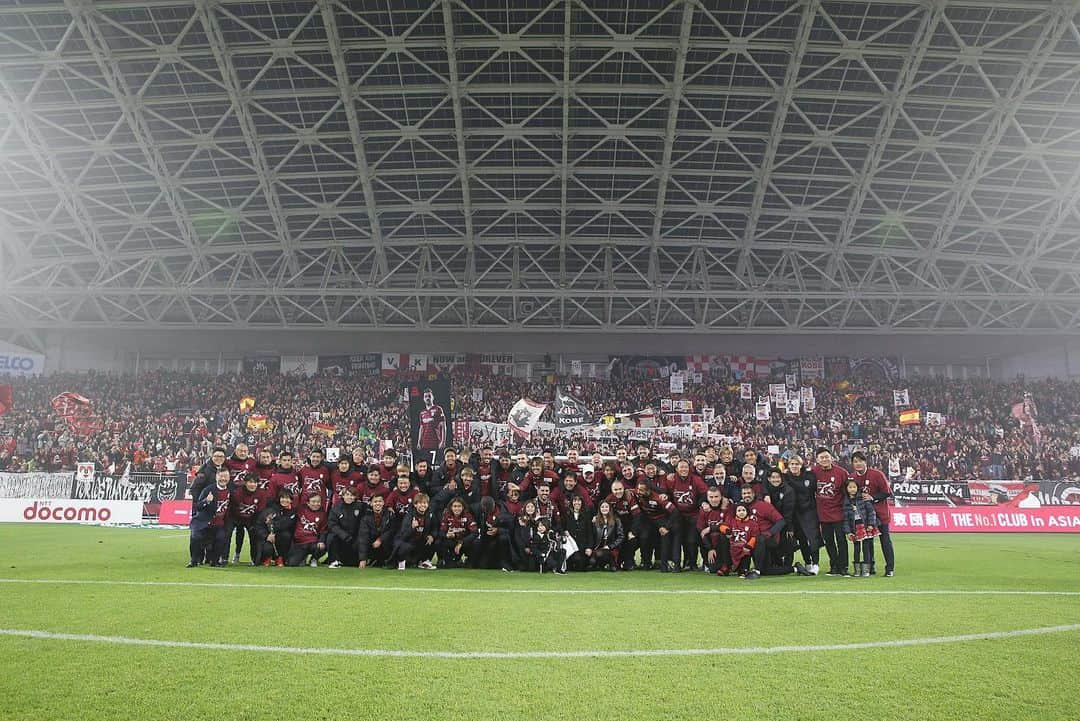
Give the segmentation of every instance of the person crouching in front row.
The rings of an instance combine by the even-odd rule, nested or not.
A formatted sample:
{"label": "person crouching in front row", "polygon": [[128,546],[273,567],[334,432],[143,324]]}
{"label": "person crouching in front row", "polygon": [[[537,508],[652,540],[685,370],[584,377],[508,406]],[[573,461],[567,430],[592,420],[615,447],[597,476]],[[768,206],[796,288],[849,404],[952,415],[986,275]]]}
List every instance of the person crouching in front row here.
{"label": "person crouching in front row", "polygon": [[384,497],[376,495],[370,498],[370,510],[363,518],[359,526],[357,548],[359,560],[358,567],[381,566],[386,564],[391,554],[396,520],[393,513],[386,505]]}
{"label": "person crouching in front row", "polygon": [[396,564],[398,570],[404,570],[411,564],[425,570],[434,570],[435,566],[430,562],[436,550],[435,542],[439,527],[438,520],[431,509],[429,495],[419,492],[414,498],[411,506],[407,508],[401,520],[399,528],[394,540],[391,561]]}
{"label": "person crouching in front row", "polygon": [[258,550],[255,563],[264,566],[284,566],[286,557],[292,545],[297,512],[293,505],[293,495],[288,488],[280,488],[275,502],[270,502],[264,510],[258,515],[252,528],[254,543]]}
{"label": "person crouching in front row", "polygon": [[360,561],[357,546],[359,531],[363,515],[361,506],[357,501],[356,490],[350,486],[342,486],[339,491],[341,499],[330,511],[328,519],[329,555],[329,568],[338,568],[342,566],[356,567]]}
{"label": "person crouching in front row", "polygon": [[298,566],[307,563],[312,567],[317,567],[320,558],[326,553],[327,543],[327,514],[323,508],[323,496],[316,493],[307,497],[306,504],[298,510],[292,546],[286,558],[286,566]]}
{"label": "person crouching in front row", "polygon": [[465,508],[464,502],[459,498],[455,498],[450,501],[449,506],[443,514],[440,526],[439,551],[439,567],[456,568],[462,565],[463,557],[471,555],[478,527],[473,517]]}

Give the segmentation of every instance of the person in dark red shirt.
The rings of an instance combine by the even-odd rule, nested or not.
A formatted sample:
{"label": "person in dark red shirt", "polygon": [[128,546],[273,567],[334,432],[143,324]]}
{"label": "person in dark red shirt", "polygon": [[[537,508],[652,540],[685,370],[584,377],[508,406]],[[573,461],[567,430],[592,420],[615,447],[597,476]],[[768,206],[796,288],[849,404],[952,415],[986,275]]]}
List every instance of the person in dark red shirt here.
{"label": "person in dark red shirt", "polygon": [[235,527],[236,549],[231,558],[232,563],[237,563],[242,549],[244,536],[248,537],[249,553],[252,565],[256,564],[258,550],[253,530],[253,525],[258,514],[265,508],[268,498],[266,493],[258,489],[258,476],[252,472],[245,475],[241,487],[231,490],[231,511],[226,532],[227,538],[232,538]]}
{"label": "person in dark red shirt", "polygon": [[[632,570],[635,565],[635,556],[639,546],[637,518],[640,512],[635,493],[627,490],[626,486],[622,480],[615,480],[612,484],[611,491],[605,500],[610,504],[613,512],[619,520],[623,530],[623,542],[620,549],[619,558],[619,567],[623,570]],[[629,473],[632,477],[635,472],[631,464],[627,463],[622,468],[629,469]],[[636,488],[636,479],[631,487]]]}
{"label": "person in dark red shirt", "polygon": [[699,476],[693,475],[690,463],[684,459],[678,461],[674,472],[667,475],[664,481],[664,487],[668,496],[674,503],[679,511],[680,521],[678,531],[679,538],[673,549],[674,561],[678,566],[680,545],[682,553],[681,570],[698,570],[697,560],[700,537],[696,528],[696,519],[702,503],[706,498],[707,488],[703,480]]}
{"label": "person in dark red shirt", "polygon": [[406,512],[402,519],[394,541],[391,560],[401,571],[413,563],[423,570],[434,570],[435,566],[430,562],[436,550],[435,540],[439,532],[439,522],[430,509],[429,499],[426,494],[420,493],[413,500],[413,504]]}
{"label": "person in dark red shirt", "polygon": [[342,501],[342,491],[346,488],[351,488],[356,495],[356,490],[365,480],[365,476],[362,472],[355,468],[348,458],[342,456],[337,463],[337,467],[330,472],[331,509]]}
{"label": "person in dark red shirt", "polygon": [[717,575],[727,575],[731,563],[728,537],[720,530],[725,525],[726,509],[730,502],[722,493],[720,487],[714,486],[707,489],[706,504],[699,509],[695,525],[700,540],[703,559],[706,572]]}
{"label": "person in dark red shirt", "polygon": [[258,460],[255,467],[255,471],[258,482],[258,489],[269,496],[271,493],[270,480],[275,468],[271,451],[267,448],[263,448],[258,455]]}
{"label": "person in dark red shirt", "polygon": [[457,568],[463,564],[463,558],[468,556],[471,552],[478,526],[473,517],[466,509],[463,501],[459,498],[454,498],[450,503],[441,520],[439,533],[439,568]]}
{"label": "person in dark red shirt", "polygon": [[238,443],[235,448],[232,456],[225,461],[225,466],[231,471],[231,481],[233,488],[238,488],[243,485],[243,481],[247,474],[255,471],[256,467],[256,462],[250,455],[249,448],[246,443]]}
{"label": "person in dark red shirt", "polygon": [[380,479],[388,485],[393,483],[397,475],[397,453],[392,449],[387,449],[383,452],[381,463],[377,466],[380,473]]}
{"label": "person in dark red shirt", "polygon": [[306,464],[299,469],[298,474],[300,481],[300,497],[301,509],[307,505],[307,498],[313,495],[319,495],[326,499],[328,495],[328,486],[330,473],[323,461],[322,451],[314,448],[310,453]]}
{"label": "person in dark red shirt", "polygon": [[559,477],[555,471],[544,469],[544,460],[540,457],[534,457],[529,464],[529,469],[522,479],[519,485],[523,498],[527,500],[538,495],[538,485],[547,485],[551,487],[558,483]]}
{"label": "person in dark red shirt", "polygon": [[499,488],[497,475],[498,469],[498,463],[494,458],[493,449],[489,446],[485,446],[480,449],[479,455],[473,459],[473,467],[476,473],[480,495],[496,498],[499,492]]}
{"label": "person in dark red shirt", "polygon": [[361,503],[367,507],[371,507],[371,501],[373,497],[378,496],[382,497],[384,501],[391,491],[389,485],[383,480],[379,468],[372,467],[368,470],[366,482],[358,485],[357,490],[358,497]]}
{"label": "person in dark red shirt", "polygon": [[847,540],[843,531],[843,489],[848,477],[846,470],[835,464],[831,451],[827,448],[821,447],[816,450],[817,462],[811,470],[817,481],[816,497],[818,514],[823,539],[830,562],[829,576],[849,576]]}
{"label": "person in dark red shirt", "polygon": [[[878,525],[880,542],[885,562],[885,577],[893,577],[895,565],[894,551],[889,530],[889,523],[891,519],[891,512],[887,500],[892,497],[891,486],[888,480],[880,470],[869,468],[865,454],[857,450],[851,457],[853,470],[851,478],[859,483],[863,500],[873,501]],[[869,572],[872,576],[877,572],[871,560]]]}
{"label": "person in dark red shirt", "polygon": [[398,466],[398,474],[395,487],[386,498],[386,504],[396,516],[399,522],[420,491],[411,483],[410,473],[407,466]]}
{"label": "person in dark red shirt", "polygon": [[281,491],[285,490],[289,492],[293,500],[292,507],[298,510],[300,491],[299,477],[293,466],[293,457],[290,451],[282,451],[279,455],[278,463],[270,478],[270,495],[274,498],[279,497]]}
{"label": "person in dark red shirt", "polygon": [[673,545],[677,538],[677,531],[680,519],[677,507],[662,494],[651,488],[647,480],[639,479],[636,491],[636,500],[641,512],[638,518],[638,535],[640,542],[642,569],[649,570],[653,569],[652,561],[659,547],[659,567],[662,572],[677,572],[681,569],[672,562]]}
{"label": "person in dark red shirt", "polygon": [[327,513],[323,508],[323,497],[319,495],[312,495],[307,498],[306,505],[298,510],[295,524],[293,542],[286,560],[286,566],[300,566],[306,563],[317,568],[319,559],[327,552]]}
{"label": "person in dark red shirt", "polygon": [[750,562],[757,544],[760,530],[759,524],[750,517],[749,508],[744,503],[734,505],[729,521],[722,529],[730,539],[730,554],[733,569],[737,571],[741,578],[752,579],[756,578],[761,574],[755,569],[750,569]]}
{"label": "person in dark red shirt", "polygon": [[581,498],[586,509],[591,510],[593,506],[591,498],[578,482],[578,478],[573,472],[568,471],[561,482],[554,487],[551,492],[551,499],[558,505],[561,515],[565,516],[570,511],[570,504],[574,496]]}

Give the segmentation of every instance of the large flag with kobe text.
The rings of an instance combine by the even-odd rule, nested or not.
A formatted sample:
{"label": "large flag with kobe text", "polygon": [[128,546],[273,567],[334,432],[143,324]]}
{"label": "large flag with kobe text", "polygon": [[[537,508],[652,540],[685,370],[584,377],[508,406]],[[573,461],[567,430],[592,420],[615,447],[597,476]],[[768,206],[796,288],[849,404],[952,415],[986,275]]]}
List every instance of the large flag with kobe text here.
{"label": "large flag with kobe text", "polygon": [[568,427],[586,424],[588,412],[583,402],[561,388],[557,386],[556,390],[554,407],[555,421],[559,427]]}

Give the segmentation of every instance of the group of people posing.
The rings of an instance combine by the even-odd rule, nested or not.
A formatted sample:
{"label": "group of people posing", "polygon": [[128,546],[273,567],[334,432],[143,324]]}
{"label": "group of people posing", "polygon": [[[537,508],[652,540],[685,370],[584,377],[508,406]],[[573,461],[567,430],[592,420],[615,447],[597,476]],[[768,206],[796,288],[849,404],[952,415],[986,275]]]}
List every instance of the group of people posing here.
{"label": "group of people posing", "polygon": [[414,468],[399,464],[393,450],[369,465],[360,450],[329,465],[316,449],[298,466],[288,450],[275,457],[265,448],[253,459],[246,444],[238,444],[230,457],[219,447],[193,482],[189,567],[237,563],[246,537],[252,565],[353,567],[500,568],[505,571],[657,570],[664,572],[696,571],[754,579],[762,575],[819,575],[820,548],[826,548],[829,576],[875,576],[875,537],[880,541],[885,576],[894,576],[894,555],[889,529],[890,483],[880,470],[869,468],[863,453],[852,454],[850,471],[838,465],[829,449],[819,447],[811,464],[798,455],[788,457],[783,467],[771,466],[752,448],[736,460],[732,448],[707,448],[690,458],[655,458],[647,445],[638,446],[634,458],[621,448],[611,460],[595,456],[586,464],[573,449],[559,462],[549,452],[536,457],[500,455],[485,447],[466,462],[448,448],[439,467],[420,460]]}

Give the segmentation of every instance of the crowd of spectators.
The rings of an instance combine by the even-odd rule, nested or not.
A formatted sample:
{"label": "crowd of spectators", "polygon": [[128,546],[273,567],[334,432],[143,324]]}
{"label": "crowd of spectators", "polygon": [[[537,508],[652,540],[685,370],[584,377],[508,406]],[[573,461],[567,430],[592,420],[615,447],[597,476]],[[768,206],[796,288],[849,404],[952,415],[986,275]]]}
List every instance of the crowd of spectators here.
{"label": "crowd of spectators", "polygon": [[[246,441],[255,448],[290,449],[303,455],[312,447],[337,446],[346,454],[358,447],[375,457],[379,441],[391,441],[396,449],[408,449],[409,427],[401,377],[214,375],[156,371],[133,376],[96,373],[58,374],[36,378],[12,378],[14,407],[0,418],[0,471],[71,470],[81,461],[93,461],[102,469],[130,466],[135,470],[182,472],[206,461],[212,448]],[[842,461],[858,448],[866,451],[872,467],[895,468],[915,479],[1059,479],[1080,477],[1080,381],[1056,379],[997,381],[987,380],[909,379],[895,383],[862,379],[847,387],[815,383],[816,409],[792,417],[777,409],[768,421],[755,420],[754,402],[740,399],[739,384],[725,375],[704,374],[703,383],[688,385],[685,394],[673,398],[692,400],[696,414],[705,404],[716,411],[708,432],[730,438],[736,448],[796,450],[827,445]],[[549,379],[539,382],[457,368],[450,373],[455,419],[505,423],[509,407],[521,397],[550,402],[556,388]],[[660,399],[670,397],[667,379],[613,380],[562,377],[554,380],[581,398],[592,415],[631,413],[647,408],[660,411]],[[516,442],[514,448],[613,454],[617,447],[636,447],[643,431],[606,433],[598,437],[578,430],[565,435],[548,429]],[[101,432],[81,438],[52,410],[50,399],[66,390],[86,396],[105,427]],[[908,388],[912,407],[945,415],[945,425],[899,425],[892,397],[894,386]],[[648,442],[666,452],[692,453],[697,447],[718,441],[650,430]],[[1011,414],[1011,407],[1029,392],[1038,409],[1041,444]],[[267,429],[249,430],[247,420],[253,412],[267,417]],[[336,426],[336,433],[325,435],[312,431],[316,420]],[[755,380],[754,397],[767,394],[767,381]],[[245,396],[256,398],[253,409],[242,411],[238,402]],[[472,389],[482,390],[482,400],[473,400]]]}

